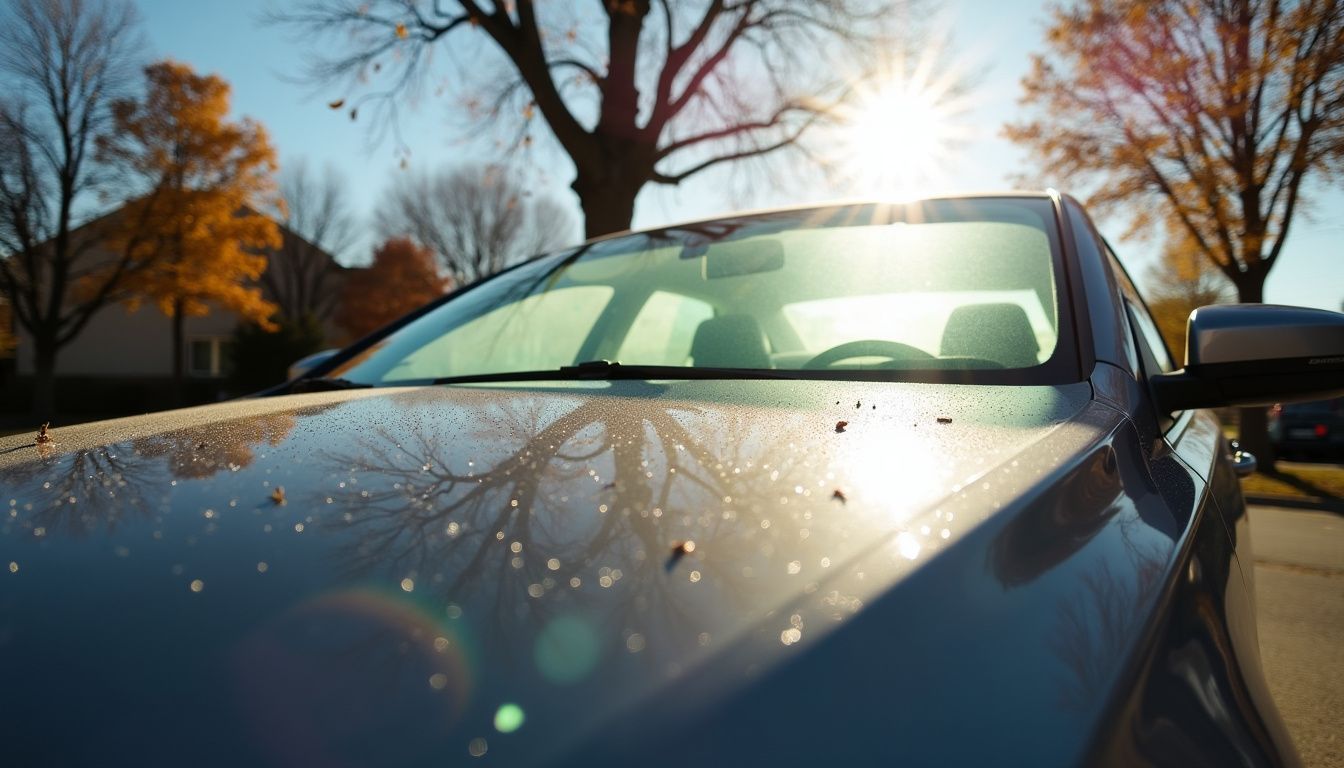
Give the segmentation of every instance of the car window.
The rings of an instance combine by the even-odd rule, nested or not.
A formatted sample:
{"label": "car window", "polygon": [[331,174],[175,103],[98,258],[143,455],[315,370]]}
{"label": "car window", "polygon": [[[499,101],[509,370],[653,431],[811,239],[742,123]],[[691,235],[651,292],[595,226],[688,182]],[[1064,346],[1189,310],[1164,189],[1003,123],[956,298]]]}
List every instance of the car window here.
{"label": "car window", "polygon": [[681,366],[687,363],[695,333],[702,322],[712,317],[714,313],[711,305],[705,301],[664,291],[654,291],[636,316],[617,353],[617,360],[640,360],[643,364]]}
{"label": "car window", "polygon": [[[463,375],[551,370],[600,358],[631,366],[685,366],[726,370],[828,371],[837,379],[849,372],[878,373],[870,378],[998,383],[1075,381],[1079,373],[1063,337],[1073,326],[1064,320],[1058,280],[1063,261],[1053,203],[1047,198],[988,198],[925,201],[900,205],[857,205],[765,213],[609,238],[541,258],[476,285],[409,322],[328,373],[360,383],[406,383]],[[1046,377],[980,374],[991,371],[1023,371],[1041,366]],[[909,371],[930,373],[923,378],[903,374]]]}
{"label": "car window", "polygon": [[1159,372],[1171,372],[1177,368],[1161,334],[1140,295],[1113,251],[1106,245],[1106,252],[1109,262],[1130,311],[1130,318],[1137,332],[1157,366]]}
{"label": "car window", "polygon": [[[486,312],[411,351],[394,364],[382,380],[391,381],[477,374],[535,366],[553,368],[572,364],[595,321],[610,300],[613,290],[606,286],[575,286],[533,295]],[[546,334],[537,333],[538,328],[546,328]]]}

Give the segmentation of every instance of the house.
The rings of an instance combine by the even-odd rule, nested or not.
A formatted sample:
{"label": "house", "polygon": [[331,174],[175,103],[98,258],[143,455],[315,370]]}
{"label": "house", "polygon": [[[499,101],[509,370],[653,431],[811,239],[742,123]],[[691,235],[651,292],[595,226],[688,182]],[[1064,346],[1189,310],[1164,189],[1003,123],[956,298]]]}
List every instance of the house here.
{"label": "house", "polygon": [[[101,307],[77,336],[60,349],[56,367],[58,404],[63,412],[103,416],[165,408],[173,374],[172,320],[148,302],[133,312],[120,303]],[[340,341],[341,333],[331,322],[331,315],[348,270],[334,260],[332,256],[280,224],[282,246],[267,252],[268,268],[257,284],[266,298],[279,306],[281,317],[297,317],[308,311],[320,321],[329,342]],[[241,319],[228,310],[217,309],[204,316],[184,318],[184,357],[187,381],[184,403],[208,402],[243,393],[230,391],[227,379],[229,358],[226,350]],[[0,411],[20,411],[26,409],[35,367],[32,340],[20,324],[14,322],[17,347],[14,353],[16,374]],[[112,253],[93,247],[85,258],[89,264],[112,259]],[[7,307],[0,303],[0,325],[4,322]],[[80,229],[86,231],[98,223],[92,221]]]}

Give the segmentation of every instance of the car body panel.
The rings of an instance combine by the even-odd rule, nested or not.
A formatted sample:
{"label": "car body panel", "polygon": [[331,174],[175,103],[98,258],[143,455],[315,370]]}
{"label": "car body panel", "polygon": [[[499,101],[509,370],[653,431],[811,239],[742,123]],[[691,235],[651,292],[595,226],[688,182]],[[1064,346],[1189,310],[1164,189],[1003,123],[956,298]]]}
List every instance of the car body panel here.
{"label": "car body panel", "polygon": [[[812,382],[614,382],[554,387],[459,387],[316,395],[261,401],[259,415],[211,420],[212,408],[159,416],[159,432],[132,421],[58,430],[50,447],[11,437],[4,445],[3,555],[17,566],[0,596],[5,711],[0,719],[11,746],[120,753],[145,736],[135,723],[156,722],[166,755],[211,745],[203,761],[294,760],[268,752],[257,734],[337,730],[349,738],[319,745],[331,756],[359,761],[366,742],[398,741],[409,759],[464,751],[502,704],[514,700],[528,712],[531,745],[556,740],[665,685],[669,665],[688,670],[723,647],[744,643],[750,630],[813,585],[818,590],[873,546],[918,553],[906,569],[953,542],[971,519],[934,527],[936,508],[1087,409],[1089,387],[993,388]],[[345,713],[294,714],[316,709],[303,688],[333,674],[347,648],[299,642],[310,623],[333,637],[385,630],[390,647],[448,639],[461,658],[419,660],[419,679],[394,678],[407,689],[392,721],[344,722]],[[435,713],[434,674],[473,681],[441,714],[451,725],[413,739],[404,730]],[[601,650],[579,680],[546,654],[570,656],[574,642]],[[373,655],[336,691],[366,694],[384,660]],[[55,736],[76,721],[88,740],[62,743]],[[698,550],[670,563],[676,541],[696,540]],[[887,577],[869,580],[860,600],[891,586]],[[571,696],[602,699],[576,717]],[[218,739],[219,730],[248,737],[230,747]],[[805,629],[809,640],[826,626],[819,619]],[[271,500],[277,486],[286,488],[283,506]],[[69,696],[83,684],[79,707]],[[10,663],[40,656],[48,663]]]}

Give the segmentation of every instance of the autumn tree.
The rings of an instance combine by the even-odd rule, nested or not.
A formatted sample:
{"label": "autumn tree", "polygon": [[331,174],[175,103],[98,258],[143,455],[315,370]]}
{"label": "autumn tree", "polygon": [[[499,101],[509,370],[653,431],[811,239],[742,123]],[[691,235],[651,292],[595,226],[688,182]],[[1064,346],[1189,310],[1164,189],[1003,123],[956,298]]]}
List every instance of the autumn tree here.
{"label": "autumn tree", "polygon": [[[1076,5],[1054,9],[1047,35],[1047,52],[1033,57],[1032,71],[1024,78],[1023,105],[1036,110],[1035,117],[1006,127],[1007,136],[1032,150],[1041,166],[1063,180],[1092,188],[1090,203],[1104,211],[1125,205],[1137,233],[1173,218],[1199,252],[1229,278],[1242,302],[1262,302],[1264,281],[1279,257],[1293,222],[1315,180],[1331,179],[1344,169],[1344,5],[1334,0],[1082,0]],[[1250,449],[1269,458],[1264,409],[1242,409],[1241,434]]]}
{"label": "autumn tree", "polygon": [[408,237],[435,254],[443,271],[458,285],[470,284],[515,262],[567,243],[573,236],[574,224],[570,213],[552,198],[531,196],[502,166],[476,166],[428,173],[411,172],[397,178],[377,208],[376,225],[383,238]]}
{"label": "autumn tree", "polygon": [[712,167],[805,146],[801,142],[812,126],[830,119],[851,94],[850,84],[879,69],[879,59],[897,44],[897,27],[907,19],[908,2],[864,0],[615,0],[599,3],[535,3],[531,0],[307,0],[277,18],[334,53],[316,56],[309,76],[342,95],[331,106],[395,121],[399,105],[416,100],[426,86],[459,89],[468,111],[479,118],[466,135],[486,129],[508,133],[512,149],[542,137],[532,123],[539,121],[574,166],[574,182],[589,237],[629,228],[637,195],[647,184],[676,185]]}
{"label": "autumn tree", "polygon": [[127,251],[146,266],[130,278],[131,304],[149,300],[172,320],[174,390],[180,395],[185,366],[184,318],[203,315],[215,308],[228,309],[246,320],[266,325],[277,307],[264,299],[255,282],[265,270],[267,257],[260,251],[281,245],[276,223],[254,211],[274,190],[275,153],[262,126],[248,119],[229,121],[230,87],[216,75],[199,75],[182,63],[164,61],[146,67],[147,92],[142,100],[120,100],[114,104],[115,131],[98,144],[101,157],[121,170],[128,184],[140,193],[122,209],[108,238],[117,250]]}
{"label": "autumn tree", "polygon": [[93,157],[95,137],[110,125],[110,102],[129,89],[136,81],[134,63],[139,44],[138,20],[132,4],[123,0],[11,0],[0,12],[0,292],[9,301],[16,324],[31,340],[35,375],[33,409],[39,419],[49,419],[55,410],[54,379],[58,354],[103,306],[116,301],[125,276],[135,269],[129,254],[99,255],[96,227],[81,227],[82,220],[95,219],[98,192],[106,180]]}
{"label": "autumn tree", "polygon": [[335,168],[328,166],[320,173],[313,171],[303,159],[282,167],[279,177],[280,204],[274,214],[283,225],[282,244],[273,255],[262,278],[262,283],[278,305],[281,320],[296,323],[308,316],[322,322],[330,317],[335,308],[339,294],[334,274],[340,268],[333,260],[349,249],[354,241],[357,221],[353,212],[347,180]]}
{"label": "autumn tree", "polygon": [[405,238],[395,238],[385,242],[376,249],[370,267],[353,271],[347,279],[342,294],[341,302],[335,317],[337,323],[354,338],[362,337],[444,294],[452,283],[438,274],[434,256],[430,251]]}
{"label": "autumn tree", "polygon": [[1186,347],[1186,332],[1188,318],[1191,312],[1203,306],[1225,303],[1235,300],[1235,288],[1223,272],[1202,254],[1190,235],[1178,224],[1168,226],[1169,231],[1158,262],[1149,267],[1145,276],[1147,305],[1171,352],[1180,360]]}

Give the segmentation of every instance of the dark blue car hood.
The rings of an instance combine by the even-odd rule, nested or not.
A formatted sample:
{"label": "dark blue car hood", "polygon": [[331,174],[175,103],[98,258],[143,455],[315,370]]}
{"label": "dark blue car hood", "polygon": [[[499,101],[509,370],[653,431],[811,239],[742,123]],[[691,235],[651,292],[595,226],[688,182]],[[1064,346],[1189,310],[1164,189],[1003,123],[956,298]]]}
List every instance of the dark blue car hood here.
{"label": "dark blue car hood", "polygon": [[[1021,723],[995,726],[1003,743],[1028,753],[1052,736],[1031,728],[1093,714],[1066,707],[1070,662],[1049,646],[1057,627],[1016,623],[1012,612],[1040,602],[1023,587],[1077,552],[1105,526],[1106,514],[1081,512],[1085,525],[1044,541],[974,540],[999,511],[1092,449],[1117,423],[1082,385],[1049,388],[771,381],[654,383],[628,381],[543,387],[467,387],[361,391],[264,399],[54,430],[55,444],[34,446],[30,435],[0,440],[0,732],[16,764],[443,765],[482,759],[508,765],[638,760],[642,733],[670,733],[787,667],[833,664],[818,641],[853,624],[872,652],[864,664],[964,665],[910,673],[911,691],[890,691],[905,725],[944,723],[958,713],[980,723],[1019,686]],[[901,589],[919,611],[869,628],[852,619]],[[1008,665],[958,646],[994,628],[1013,649]],[[773,738],[768,726],[730,708],[721,721],[743,717],[743,738]],[[813,734],[817,739],[884,740],[882,733]],[[931,671],[966,688],[927,691]],[[1064,746],[1082,749],[1085,727]]]}

